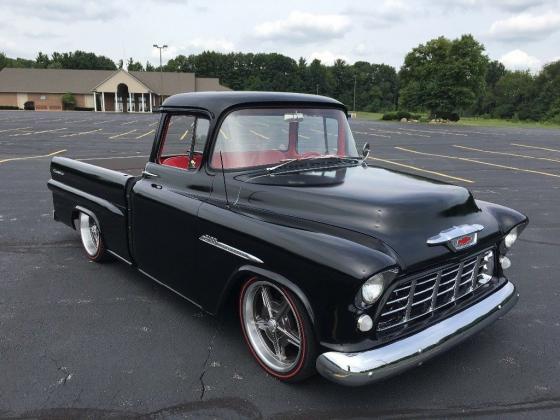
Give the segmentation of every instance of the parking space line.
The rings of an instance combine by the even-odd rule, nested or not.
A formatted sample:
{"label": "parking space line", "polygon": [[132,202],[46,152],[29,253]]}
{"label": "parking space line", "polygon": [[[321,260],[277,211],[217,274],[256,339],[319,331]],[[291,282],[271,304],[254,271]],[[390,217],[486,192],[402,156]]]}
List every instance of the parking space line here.
{"label": "parking space line", "polygon": [[423,134],[419,134],[415,132],[414,133],[402,132],[402,128],[401,131],[394,131],[377,129],[373,128],[369,128],[369,130],[376,131],[383,133],[395,134],[413,136],[420,137],[431,138],[431,136]]}
{"label": "parking space line", "polygon": [[67,134],[60,136],[61,138],[77,136],[82,135],[88,134],[101,131],[102,129],[101,128],[97,129],[83,132],[79,132],[70,134]]}
{"label": "parking space line", "polygon": [[129,125],[134,123],[138,121],[139,120],[134,120],[120,124],[123,125]]}
{"label": "parking space line", "polygon": [[1,160],[0,159],[0,163],[3,163],[13,161],[26,160],[39,158],[50,157],[67,151],[67,149],[61,149],[63,150],[56,151],[45,155],[27,156],[25,157],[9,158]]}
{"label": "parking space line", "polygon": [[74,159],[80,161],[103,160],[122,159],[141,158],[147,158],[150,156],[148,155],[137,155],[133,156],[122,156],[102,157],[98,157],[86,158]]}
{"label": "parking space line", "polygon": [[406,128],[398,128],[399,130],[417,132],[429,133],[444,134],[448,134],[458,136],[468,137],[468,135],[466,134],[460,133],[456,133],[445,130],[422,130]]}
{"label": "parking space line", "polygon": [[102,120],[104,121],[100,121],[92,123],[93,124],[95,125],[107,123],[113,121],[111,120]]}
{"label": "parking space line", "polygon": [[511,145],[528,148],[540,150],[551,151],[556,152],[560,152],[560,150],[556,149],[549,148],[536,146],[526,145],[521,144],[511,143]]}
{"label": "parking space line", "polygon": [[468,158],[464,158],[455,156],[444,155],[421,152],[397,146],[395,149],[411,153],[428,156],[445,158],[454,160],[458,160],[476,163],[489,166],[497,167],[505,169],[542,175],[547,176],[560,178],[560,175],[551,173],[533,170],[509,166],[486,162]]}
{"label": "parking space line", "polygon": [[353,131],[353,133],[358,134],[367,135],[371,136],[387,138],[391,138],[391,136],[379,134],[364,132],[357,131]]}
{"label": "parking space line", "polygon": [[130,134],[137,131],[137,129],[134,129],[123,133],[117,134],[113,136],[110,136],[109,139],[113,139],[121,137],[125,135]]}
{"label": "parking space line", "polygon": [[136,137],[136,139],[139,139],[149,135],[155,132],[155,129],[153,129],[149,131],[148,132],[143,134]]}
{"label": "parking space line", "polygon": [[67,128],[57,128],[59,129],[54,129],[37,131],[25,132],[26,133],[11,134],[10,137],[19,136],[28,136],[34,134],[40,134],[45,133],[56,132],[60,131],[67,130]]}
{"label": "parking space line", "polygon": [[257,136],[267,140],[270,140],[270,138],[253,130],[249,130],[251,133]]}
{"label": "parking space line", "polygon": [[227,140],[229,140],[229,136],[222,130],[224,129],[220,129],[219,131],[222,136]]}
{"label": "parking space line", "polygon": [[434,171],[424,169],[413,166],[385,159],[370,157],[367,159],[374,160],[384,162],[390,164],[407,168],[417,171],[439,176],[468,183],[474,183],[474,181],[467,179],[453,176]]}
{"label": "parking space line", "polygon": [[150,124],[149,123],[149,127],[151,127],[159,123],[159,121],[156,121]]}
{"label": "parking space line", "polygon": [[560,163],[559,159],[546,158],[542,157],[537,157],[526,155],[512,153],[504,152],[492,151],[481,149],[464,146],[458,145],[453,145],[453,147],[469,150],[492,154],[496,154],[510,156],[532,159],[542,160],[556,162]]}
{"label": "parking space line", "polygon": [[180,140],[184,140],[187,135],[188,135],[189,129],[186,129],[182,135],[181,134]]}
{"label": "parking space line", "polygon": [[15,128],[0,130],[0,133],[11,131],[22,130],[29,129],[32,127],[23,127],[19,128]]}

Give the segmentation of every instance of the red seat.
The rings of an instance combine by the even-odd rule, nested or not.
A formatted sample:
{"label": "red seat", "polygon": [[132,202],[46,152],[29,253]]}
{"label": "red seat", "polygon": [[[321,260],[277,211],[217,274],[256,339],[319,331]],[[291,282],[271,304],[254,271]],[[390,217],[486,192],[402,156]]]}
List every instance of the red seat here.
{"label": "red seat", "polygon": [[[182,169],[188,169],[188,157],[185,155],[176,155],[178,156],[173,156],[162,158],[160,160],[160,164],[168,166],[176,167]],[[199,153],[195,153],[192,157],[191,161],[194,162],[194,167],[190,168],[199,168],[201,164],[202,159],[202,155]]]}

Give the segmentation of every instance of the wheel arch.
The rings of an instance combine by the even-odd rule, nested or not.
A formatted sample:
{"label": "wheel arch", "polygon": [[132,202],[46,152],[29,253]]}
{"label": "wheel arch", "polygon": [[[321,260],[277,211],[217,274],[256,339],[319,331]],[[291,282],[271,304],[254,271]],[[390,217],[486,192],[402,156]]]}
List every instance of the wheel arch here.
{"label": "wheel arch", "polygon": [[101,235],[103,231],[100,221],[93,211],[82,206],[78,205],[73,208],[71,216],[71,220],[73,228],[77,230],[75,223],[78,218],[80,213],[84,213],[93,218],[95,222],[98,226],[99,226]]}
{"label": "wheel arch", "polygon": [[285,287],[295,295],[302,303],[306,310],[313,325],[313,329],[317,332],[316,319],[313,309],[308,298],[299,286],[284,276],[273,271],[252,265],[243,265],[235,270],[229,278],[220,296],[216,310],[217,313],[221,312],[233,295],[238,293],[244,281],[256,276],[262,277],[275,282]]}

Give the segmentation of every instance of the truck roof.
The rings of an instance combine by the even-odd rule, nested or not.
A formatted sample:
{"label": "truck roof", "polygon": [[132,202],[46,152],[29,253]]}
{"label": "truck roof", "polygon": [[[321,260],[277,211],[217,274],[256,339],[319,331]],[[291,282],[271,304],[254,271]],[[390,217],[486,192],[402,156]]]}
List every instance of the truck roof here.
{"label": "truck roof", "polygon": [[346,107],[340,102],[328,97],[317,95],[294,93],[278,92],[225,91],[227,92],[197,92],[177,94],[166,99],[161,106],[160,110],[164,111],[182,108],[195,108],[208,110],[216,117],[226,110],[233,107],[258,106],[273,106],[285,104],[324,107],[326,106],[340,108],[346,111]]}

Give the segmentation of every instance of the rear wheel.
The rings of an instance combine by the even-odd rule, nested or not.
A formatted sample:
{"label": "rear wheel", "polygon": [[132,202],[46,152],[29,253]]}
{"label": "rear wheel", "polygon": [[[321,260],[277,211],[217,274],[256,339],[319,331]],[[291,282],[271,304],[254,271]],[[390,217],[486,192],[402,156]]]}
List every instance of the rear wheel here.
{"label": "rear wheel", "polygon": [[79,218],[79,226],[82,243],[87,256],[91,260],[97,262],[104,260],[106,258],[107,254],[101,235],[100,229],[94,218],[85,213],[80,213]]}
{"label": "rear wheel", "polygon": [[315,373],[316,346],[310,320],[305,309],[299,300],[287,289],[264,279],[252,278],[245,283],[240,293],[239,308],[241,324],[246,342],[252,354],[263,369],[271,375],[283,381],[292,382],[301,381]]}

